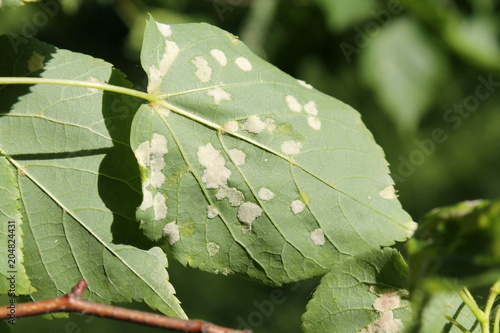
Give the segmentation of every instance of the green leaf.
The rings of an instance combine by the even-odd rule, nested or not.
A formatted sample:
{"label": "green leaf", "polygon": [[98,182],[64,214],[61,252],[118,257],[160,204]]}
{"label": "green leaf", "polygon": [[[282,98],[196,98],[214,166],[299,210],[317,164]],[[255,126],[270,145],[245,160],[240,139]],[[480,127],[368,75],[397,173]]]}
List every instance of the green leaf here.
{"label": "green leaf", "polygon": [[[83,296],[87,299],[105,303],[144,300],[152,307],[172,316],[185,317],[168,279],[166,255],[158,248],[147,249],[152,245],[140,237],[135,220],[135,208],[140,201],[140,184],[136,161],[129,147],[129,133],[132,117],[138,105],[133,99],[124,96],[86,88],[45,85],[28,86],[5,86],[0,89],[0,151],[17,170],[17,178],[22,204],[21,210],[23,218],[25,268],[37,292],[30,296],[35,300],[46,299],[66,293],[82,278],[88,282],[88,289]],[[4,35],[0,40],[0,52],[4,55],[0,70],[0,76],[39,76],[43,78],[63,78],[74,80],[107,82],[121,86],[131,86],[123,75],[106,62],[80,54],[58,49],[31,39]]]}
{"label": "green leaf", "polygon": [[380,31],[379,35],[372,40],[360,55],[361,70],[366,82],[374,91],[376,96],[384,110],[397,126],[401,133],[414,132],[418,127],[420,119],[424,116],[435,97],[439,95],[439,89],[447,72],[447,65],[446,60],[441,50],[412,19],[397,19]]}
{"label": "green leaf", "polygon": [[358,23],[370,17],[370,13],[373,13],[378,6],[377,2],[373,0],[353,0],[349,1],[337,0],[316,0],[318,4],[323,10],[327,18],[327,22],[331,29],[335,31],[342,31],[349,28]]}
{"label": "green leaf", "polygon": [[[0,294],[29,294],[35,291],[30,282],[23,264],[24,259],[22,250],[23,246],[22,231],[21,225],[22,225],[21,213],[19,212],[20,206],[18,202],[20,195],[16,180],[16,170],[10,165],[5,157],[0,156],[0,255],[3,263],[0,267]],[[15,287],[11,289],[12,283]]]}
{"label": "green leaf", "polygon": [[151,18],[147,23],[141,60],[149,78],[148,91],[164,97],[166,101],[142,106],[137,113],[132,126],[131,145],[139,162],[143,184],[143,201],[136,213],[148,238],[158,239],[165,235],[171,244],[174,256],[183,263],[209,271],[227,274],[233,272],[275,284],[298,280],[325,273],[329,267],[343,257],[405,240],[413,231],[414,223],[398,202],[382,151],[361,121],[358,112],[341,102],[317,91],[305,83],[292,78],[256,56],[233,35],[207,24],[164,25]]}
{"label": "green leaf", "polygon": [[353,258],[349,258],[334,266],[330,272],[324,276],[312,299],[307,306],[307,310],[303,317],[303,331],[307,333],[336,332],[342,333],[359,332],[398,332],[411,321],[410,303],[408,299],[408,295],[406,278],[407,274],[407,266],[400,254],[394,249],[387,248],[383,250],[375,250]]}
{"label": "green leaf", "polygon": [[22,6],[30,2],[36,2],[40,0],[0,0],[0,9],[6,8],[10,8]]}
{"label": "green leaf", "polygon": [[497,280],[500,272],[500,201],[491,202],[487,201],[467,201],[451,206],[439,208],[433,210],[425,216],[413,238],[408,243],[409,260],[411,269],[412,289],[421,288],[431,292],[441,289],[443,285],[454,289],[464,285],[470,288],[490,286]]}

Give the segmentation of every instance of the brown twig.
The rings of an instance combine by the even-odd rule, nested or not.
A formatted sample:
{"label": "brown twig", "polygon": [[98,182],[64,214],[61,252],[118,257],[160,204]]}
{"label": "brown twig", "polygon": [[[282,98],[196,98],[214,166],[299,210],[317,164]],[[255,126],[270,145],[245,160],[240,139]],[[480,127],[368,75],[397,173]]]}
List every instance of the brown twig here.
{"label": "brown twig", "polygon": [[[198,333],[251,333],[251,330],[235,330],[218,326],[201,320],[186,320],[145,312],[108,305],[82,300],[81,297],[88,284],[82,278],[69,294],[48,300],[16,304],[15,307],[15,318],[31,316],[56,312],[76,312],[84,314],[136,323],[151,326],[163,328],[175,331]],[[8,306],[0,307],[0,320],[11,319],[12,315]]]}

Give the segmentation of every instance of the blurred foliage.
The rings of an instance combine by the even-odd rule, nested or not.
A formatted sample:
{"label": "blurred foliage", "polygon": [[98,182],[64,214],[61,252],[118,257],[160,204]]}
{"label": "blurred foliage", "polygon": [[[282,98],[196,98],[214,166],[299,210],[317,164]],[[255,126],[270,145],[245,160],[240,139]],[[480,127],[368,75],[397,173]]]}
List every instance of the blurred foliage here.
{"label": "blurred foliage", "polygon": [[[99,0],[87,1],[65,0],[60,3],[53,0],[44,0],[7,10],[0,8],[0,33],[10,32],[27,34],[59,47],[105,59],[126,73],[139,89],[145,89],[146,77],[139,64],[139,50],[146,13],[151,12],[159,20],[167,23],[208,22],[242,37],[253,50],[284,71],[311,84],[316,88],[349,104],[361,113],[364,121],[386,153],[403,207],[417,220],[431,208],[479,198],[494,199],[500,196],[500,93],[500,19],[500,1],[496,0],[390,0],[384,1],[356,0],[356,5],[349,1],[309,0],[289,0],[275,1],[275,7],[267,7],[257,0]],[[172,264],[171,279],[188,315],[235,327],[241,324],[237,318],[242,318],[246,323],[263,317],[263,322],[253,327],[255,332],[299,331],[301,317],[313,282],[305,282],[295,291],[291,285],[283,288],[286,298],[284,303],[275,305],[270,314],[254,305],[269,299],[273,289],[244,280],[217,276]],[[70,322],[47,322],[29,318],[21,320],[13,331],[22,332],[21,323],[35,327],[37,332],[81,332],[92,331],[86,323],[75,327],[64,327]],[[116,332],[137,329],[113,323],[95,327],[96,331]]]}

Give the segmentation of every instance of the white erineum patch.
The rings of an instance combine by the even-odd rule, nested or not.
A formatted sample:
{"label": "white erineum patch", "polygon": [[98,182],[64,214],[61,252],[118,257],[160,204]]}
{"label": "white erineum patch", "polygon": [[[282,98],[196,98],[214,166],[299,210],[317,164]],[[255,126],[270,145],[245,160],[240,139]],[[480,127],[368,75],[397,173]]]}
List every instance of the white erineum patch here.
{"label": "white erineum patch", "polygon": [[168,210],[168,209],[165,203],[166,199],[162,194],[158,192],[155,196],[154,199],[153,207],[154,211],[154,220],[157,221],[161,220],[166,218]]}
{"label": "white erineum patch", "polygon": [[408,225],[408,230],[407,228],[406,234],[408,238],[411,238],[417,229],[418,227],[418,223],[414,222],[415,221],[410,221]]}
{"label": "white erineum patch", "polygon": [[287,95],[285,99],[286,102],[288,107],[291,111],[299,113],[302,109],[302,105],[299,103],[295,97],[291,95]]}
{"label": "white erineum patch", "polygon": [[35,51],[34,50],[32,56],[28,59],[27,66],[28,70],[31,72],[37,71],[42,69],[44,67],[44,63],[45,57]]}
{"label": "white erineum patch", "polygon": [[313,116],[309,116],[308,119],[308,125],[315,130],[320,130],[321,128],[321,122],[319,118]]}
{"label": "white erineum patch", "polygon": [[150,162],[151,170],[150,179],[150,183],[153,187],[158,188],[162,186],[165,181],[165,176],[162,171],[166,164],[164,158],[165,154],[168,152],[167,143],[167,139],[162,135],[154,133],[151,141],[150,156]]}
{"label": "white erineum patch", "polygon": [[[93,77],[90,77],[86,80],[89,82],[95,83],[99,83],[100,82],[97,78]],[[93,93],[97,93],[98,91],[98,89],[94,88],[87,88]]]}
{"label": "white erineum patch", "polygon": [[382,198],[392,200],[397,199],[397,196],[395,192],[394,186],[388,186],[379,192],[379,194]]}
{"label": "white erineum patch", "polygon": [[235,61],[237,66],[243,71],[247,72],[252,70],[252,65],[248,59],[243,57],[238,57]]}
{"label": "white erineum patch", "polygon": [[394,319],[394,315],[392,310],[399,308],[402,295],[408,295],[407,290],[393,290],[377,291],[373,285],[368,289],[379,297],[374,301],[373,308],[381,315],[378,319],[360,331],[366,333],[399,333],[405,331],[401,319]]}
{"label": "white erineum patch", "polygon": [[143,185],[143,200],[139,208],[140,210],[145,211],[151,207],[153,206],[153,198],[152,194],[148,189],[147,191],[146,186]]}
{"label": "white erineum patch", "polygon": [[378,312],[383,312],[389,310],[393,310],[398,308],[400,304],[401,298],[398,292],[388,292],[380,294],[379,293],[379,298],[376,299],[373,305],[373,308]]}
{"label": "white erineum patch", "polygon": [[305,203],[300,200],[295,200],[293,201],[292,201],[290,206],[292,213],[296,215],[299,214],[304,211],[305,207],[306,207]]}
{"label": "white erineum patch", "polygon": [[151,65],[149,69],[149,80],[147,89],[148,93],[152,93],[155,92],[158,87],[160,83],[162,78],[162,74],[159,69],[158,69],[153,65]]}
{"label": "white erineum patch", "polygon": [[150,165],[150,145],[149,141],[144,141],[146,142],[142,142],[134,152],[139,164],[144,167],[146,167]]}
{"label": "white erineum patch", "polygon": [[179,228],[176,222],[176,220],[165,225],[163,229],[163,234],[168,240],[170,245],[172,245],[176,243],[176,242],[180,240],[180,237]]}
{"label": "white erineum patch", "polygon": [[199,146],[197,153],[198,160],[201,165],[205,167],[204,173],[201,179],[203,183],[205,183],[207,189],[223,187],[227,186],[227,181],[231,175],[231,171],[225,167],[225,160],[221,153],[213,147],[211,143],[206,144],[208,145],[203,146]]}
{"label": "white erineum patch", "polygon": [[258,197],[262,200],[264,201],[268,201],[274,198],[275,195],[272,191],[267,188],[263,187],[264,188],[259,189],[258,193]]}
{"label": "white erineum patch", "polygon": [[312,85],[309,84],[302,80],[297,80],[299,84],[309,89],[312,89],[313,88]]}
{"label": "white erineum patch", "polygon": [[230,94],[219,87],[216,87],[216,88],[208,90],[207,95],[213,97],[214,103],[214,104],[219,105],[221,101],[226,100],[224,101],[229,101],[231,100],[231,96]]}
{"label": "white erineum patch", "polygon": [[230,269],[228,268],[223,268],[222,273],[222,274],[226,276],[234,272]]}
{"label": "white erineum patch", "polygon": [[270,118],[266,118],[265,121],[266,125],[266,129],[271,133],[274,132],[274,131],[277,127],[275,120]]}
{"label": "white erineum patch", "polygon": [[217,200],[222,200],[226,198],[228,199],[230,205],[236,207],[241,205],[245,200],[244,194],[240,191],[235,188],[232,188],[224,187],[220,189],[219,190],[215,196]]}
{"label": "white erineum patch", "polygon": [[394,315],[392,311],[387,311],[382,313],[380,317],[375,321],[366,327],[361,330],[360,333],[400,333],[404,331],[404,325],[400,319],[394,319]]}
{"label": "white erineum patch", "polygon": [[230,149],[228,152],[229,155],[232,160],[236,166],[240,166],[244,164],[245,163],[246,155],[243,151],[240,150],[235,148],[236,149]]}
{"label": "white erineum patch", "polygon": [[178,55],[180,50],[176,43],[172,41],[166,40],[165,43],[165,51],[159,64],[158,70],[154,65],[150,67],[149,79],[148,90],[147,88],[148,93],[152,93],[156,91],[161,81],[168,71]]}
{"label": "white erineum patch", "polygon": [[191,62],[196,68],[195,74],[198,79],[202,82],[204,83],[210,81],[212,74],[212,69],[208,64],[207,60],[201,56],[196,56],[195,58],[191,60]]}
{"label": "white erineum patch", "polygon": [[165,37],[170,37],[172,33],[170,26],[171,25],[169,25],[162,23],[156,22],[158,28],[161,34]]}
{"label": "white erineum patch", "polygon": [[208,205],[207,208],[207,217],[210,219],[217,217],[219,213],[218,212],[214,206],[210,205]]}
{"label": "white erineum patch", "polygon": [[229,121],[222,125],[222,127],[223,129],[228,132],[232,132],[234,133],[238,131],[239,129],[239,123],[236,121]]}
{"label": "white erineum patch", "polygon": [[266,122],[261,121],[259,117],[252,115],[247,119],[245,123],[241,125],[241,129],[249,132],[258,134],[259,133],[267,127],[267,126]]}
{"label": "white erineum patch", "polygon": [[167,117],[171,114],[170,113],[171,110],[162,106],[156,108],[155,109],[158,113],[159,114],[165,117]]}
{"label": "white erineum patch", "polygon": [[163,135],[157,133],[153,133],[152,139],[151,142],[151,147],[150,151],[151,155],[155,155],[162,156],[168,153],[167,140]]}
{"label": "white erineum patch", "polygon": [[285,154],[290,156],[299,154],[302,148],[302,143],[293,140],[289,140],[282,143],[281,147],[281,151]]}
{"label": "white erineum patch", "polygon": [[312,116],[314,116],[318,115],[318,111],[316,105],[314,101],[310,101],[304,105],[304,109],[306,113]]}
{"label": "white erineum patch", "polygon": [[226,66],[227,62],[227,58],[224,52],[218,49],[212,49],[210,52],[214,59],[222,66]]}
{"label": "white erineum patch", "polygon": [[263,211],[262,211],[261,207],[256,204],[250,202],[246,202],[242,204],[241,204],[238,210],[238,212],[237,216],[240,222],[241,222],[247,225],[251,228],[252,223],[261,215]]}
{"label": "white erineum patch", "polygon": [[323,230],[321,228],[317,228],[319,229],[316,229],[310,233],[310,238],[316,246],[321,246],[325,244],[325,239]]}
{"label": "white erineum patch", "polygon": [[208,242],[206,246],[206,249],[210,257],[214,256],[219,253],[220,247],[219,245],[213,242]]}

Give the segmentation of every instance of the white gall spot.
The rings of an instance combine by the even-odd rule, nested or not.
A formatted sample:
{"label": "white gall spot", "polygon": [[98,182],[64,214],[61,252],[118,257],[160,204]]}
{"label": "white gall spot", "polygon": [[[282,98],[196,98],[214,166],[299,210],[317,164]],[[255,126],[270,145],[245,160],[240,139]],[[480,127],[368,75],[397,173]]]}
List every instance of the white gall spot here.
{"label": "white gall spot", "polygon": [[243,71],[247,72],[251,70],[252,70],[252,65],[248,59],[243,57],[238,57],[235,61],[238,67]]}
{"label": "white gall spot", "polygon": [[246,155],[244,152],[238,149],[230,149],[228,152],[229,155],[232,160],[236,166],[240,166],[244,164],[245,163]]}
{"label": "white gall spot", "polygon": [[215,196],[217,200],[222,200],[225,198],[227,198],[231,206],[240,206],[245,200],[243,193],[235,188],[232,188],[224,187],[220,189],[219,190]]}
{"label": "white gall spot", "polygon": [[231,96],[230,94],[219,87],[216,87],[216,88],[208,90],[207,95],[213,97],[215,105],[216,104],[217,105],[222,101],[224,100],[229,101],[231,100]]}
{"label": "white gall spot", "polygon": [[281,150],[284,154],[289,155],[295,155],[299,154],[301,149],[302,149],[302,143],[293,140],[289,140],[282,143],[281,148]]}
{"label": "white gall spot", "polygon": [[207,208],[207,216],[209,219],[216,218],[214,217],[218,216],[218,212],[214,206],[210,205],[208,205]]}
{"label": "white gall spot", "polygon": [[162,78],[165,76],[168,71],[178,55],[180,50],[176,43],[172,41],[166,40],[165,43],[165,51],[159,64],[159,70],[154,66],[150,67],[148,90],[147,88],[148,93],[152,93],[157,90]]}
{"label": "white gall spot", "polygon": [[388,186],[379,192],[379,194],[382,198],[392,200],[397,199],[397,196],[395,192],[394,186]]}
{"label": "white gall spot", "polygon": [[321,128],[321,122],[319,118],[311,116],[309,116],[308,119],[308,125],[315,130],[320,130]]}
{"label": "white gall spot", "polygon": [[151,142],[151,148],[150,152],[153,156],[155,155],[162,156],[168,153],[167,140],[163,135],[157,133],[153,133],[153,136]]}
{"label": "white gall spot", "polygon": [[240,222],[246,224],[250,227],[256,218],[258,218],[262,213],[263,212],[260,206],[250,202],[246,202],[242,204],[241,204],[238,210],[238,212],[237,216]]}
{"label": "white gall spot", "polygon": [[149,141],[144,141],[146,142],[141,143],[138,147],[134,152],[139,164],[144,167],[149,166],[150,164],[150,146]]}
{"label": "white gall spot", "polygon": [[170,245],[172,245],[176,243],[176,242],[180,240],[180,237],[179,228],[176,222],[176,220],[165,225],[163,229],[163,233],[164,237],[167,237]]}
{"label": "white gall spot", "polygon": [[262,200],[264,201],[268,201],[274,198],[275,194],[267,188],[263,187],[264,188],[259,189],[258,193],[258,197]]}
{"label": "white gall spot", "polygon": [[231,175],[231,171],[225,167],[225,160],[221,153],[212,146],[209,142],[206,146],[199,146],[197,153],[197,156],[200,164],[205,167],[204,174],[201,179],[205,184],[207,189],[213,188],[217,188],[222,187],[227,185],[227,181]]}
{"label": "white gall spot", "polygon": [[309,89],[312,89],[313,88],[312,85],[309,84],[302,80],[297,80],[299,84]]}
{"label": "white gall spot", "polygon": [[166,218],[168,209],[165,203],[166,199],[165,198],[162,194],[158,192],[155,196],[154,198],[154,202],[153,206],[154,210],[154,220],[157,221],[161,220]]}
{"label": "white gall spot", "polygon": [[312,116],[314,116],[318,115],[318,111],[316,107],[316,105],[314,101],[310,101],[304,105],[304,109],[306,113]]}
{"label": "white gall spot", "polygon": [[401,298],[398,292],[387,292],[379,294],[379,296],[375,301],[373,305],[373,308],[378,312],[384,312],[384,311],[397,309],[399,307]]}
{"label": "white gall spot", "polygon": [[158,29],[163,36],[166,37],[170,37],[172,33],[171,30],[170,25],[169,25],[162,23],[156,22]]}
{"label": "white gall spot", "polygon": [[32,56],[28,59],[27,66],[29,71],[32,72],[40,70],[43,68],[44,64],[45,57],[41,55],[35,51],[34,50]]}
{"label": "white gall spot", "polygon": [[153,206],[153,200],[152,193],[145,188],[145,186],[143,186],[143,200],[139,208],[141,209],[139,210],[145,211],[151,207]]}
{"label": "white gall spot", "polygon": [[239,123],[236,121],[229,121],[222,125],[222,127],[223,129],[228,132],[232,132],[234,133],[238,131],[239,129]]}
{"label": "white gall spot", "polygon": [[316,246],[321,246],[325,244],[325,239],[323,231],[321,228],[318,228],[311,232],[310,237],[310,238]]}
{"label": "white gall spot", "polygon": [[267,124],[259,119],[259,117],[253,115],[248,118],[245,123],[241,125],[241,129],[249,132],[258,134],[259,133],[267,127]]}
{"label": "white gall spot", "polygon": [[222,51],[218,49],[212,49],[210,52],[214,59],[222,66],[226,66],[227,62],[227,58],[223,51]]}
{"label": "white gall spot", "polygon": [[299,214],[304,211],[305,207],[306,207],[305,203],[300,200],[293,200],[290,206],[291,210],[295,215]]}
{"label": "white gall spot", "polygon": [[200,81],[205,83],[206,82],[210,81],[212,73],[212,69],[208,64],[207,60],[200,56],[198,56],[191,60],[191,63],[196,67],[196,71],[195,74]]}
{"label": "white gall spot", "polygon": [[219,253],[220,247],[219,245],[213,242],[208,242],[206,246],[206,249],[210,257],[211,257]]}
{"label": "white gall spot", "polygon": [[299,113],[300,111],[301,113],[302,107],[300,103],[299,103],[295,97],[291,95],[287,95],[285,99],[286,102],[288,107],[291,111]]}

